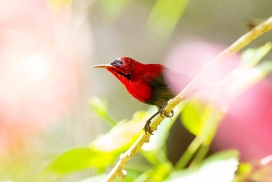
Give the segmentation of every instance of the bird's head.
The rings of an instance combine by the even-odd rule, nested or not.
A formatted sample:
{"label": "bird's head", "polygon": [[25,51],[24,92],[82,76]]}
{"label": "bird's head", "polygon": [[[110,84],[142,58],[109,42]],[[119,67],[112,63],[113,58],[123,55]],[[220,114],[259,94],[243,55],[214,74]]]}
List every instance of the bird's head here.
{"label": "bird's head", "polygon": [[140,63],[131,58],[127,57],[121,57],[114,60],[114,61],[108,64],[103,64],[94,66],[93,68],[105,68],[116,76],[119,77],[123,77],[129,79],[131,79],[130,78],[135,66]]}

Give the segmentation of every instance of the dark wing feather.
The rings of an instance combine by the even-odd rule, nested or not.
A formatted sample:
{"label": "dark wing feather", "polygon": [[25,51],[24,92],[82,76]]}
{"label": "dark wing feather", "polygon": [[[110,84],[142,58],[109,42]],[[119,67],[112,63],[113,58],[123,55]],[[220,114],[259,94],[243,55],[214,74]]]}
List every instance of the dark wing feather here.
{"label": "dark wing feather", "polygon": [[146,74],[142,75],[147,84],[149,84],[152,88],[153,93],[151,99],[146,102],[148,104],[155,105],[159,107],[160,108],[164,107],[164,106],[167,102],[169,100],[179,93],[185,86],[189,83],[190,79],[184,75],[180,73],[174,71],[167,68],[164,68],[162,73],[158,76],[154,78],[154,75]]}
{"label": "dark wing feather", "polygon": [[190,78],[180,73],[175,71],[168,68],[165,68],[163,73],[164,75],[164,77],[168,86],[175,95],[176,95],[184,89],[188,84],[191,80]]}

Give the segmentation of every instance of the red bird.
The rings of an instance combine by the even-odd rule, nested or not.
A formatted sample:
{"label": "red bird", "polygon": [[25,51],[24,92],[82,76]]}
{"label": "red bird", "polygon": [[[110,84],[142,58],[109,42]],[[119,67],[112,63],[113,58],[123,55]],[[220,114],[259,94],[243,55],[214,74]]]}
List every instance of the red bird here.
{"label": "red bird", "polygon": [[[127,57],[120,57],[115,60],[109,64],[99,65],[94,66],[93,68],[105,68],[115,76],[126,88],[129,93],[135,98],[141,102],[151,105],[157,106],[158,110],[146,123],[144,127],[145,132],[153,133],[150,127],[151,120],[158,114],[164,114],[164,108],[167,104],[167,102],[175,96],[190,82],[189,78],[168,68],[161,64],[143,64],[131,58]],[[173,110],[170,116],[165,117],[173,117]]]}

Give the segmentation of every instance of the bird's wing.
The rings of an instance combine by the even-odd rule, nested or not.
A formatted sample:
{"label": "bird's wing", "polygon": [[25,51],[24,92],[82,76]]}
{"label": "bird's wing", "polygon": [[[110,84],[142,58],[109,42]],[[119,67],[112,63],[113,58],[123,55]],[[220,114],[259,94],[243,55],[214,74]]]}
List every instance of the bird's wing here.
{"label": "bird's wing", "polygon": [[185,88],[191,80],[190,78],[180,73],[175,71],[168,68],[165,68],[163,74],[163,76],[166,82],[173,92],[173,93],[177,94]]}
{"label": "bird's wing", "polygon": [[153,86],[151,87],[163,88],[168,87],[163,76],[163,74],[159,73],[156,74],[152,73],[145,73],[143,76],[143,78],[146,84]]}
{"label": "bird's wing", "polygon": [[143,76],[145,82],[153,87],[158,88],[166,88],[171,89],[172,92],[176,94],[180,92],[191,80],[190,78],[180,73],[165,67],[164,68],[162,73],[158,73],[155,77],[154,74],[155,73],[145,73]]}

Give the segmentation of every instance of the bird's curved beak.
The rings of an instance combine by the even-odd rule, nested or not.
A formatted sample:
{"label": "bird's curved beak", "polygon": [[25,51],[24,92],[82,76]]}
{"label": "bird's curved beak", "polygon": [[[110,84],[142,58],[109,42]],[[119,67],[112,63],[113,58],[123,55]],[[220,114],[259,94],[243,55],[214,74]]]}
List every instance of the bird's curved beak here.
{"label": "bird's curved beak", "polygon": [[114,67],[110,64],[99,64],[101,65],[96,65],[91,68],[107,68]]}

